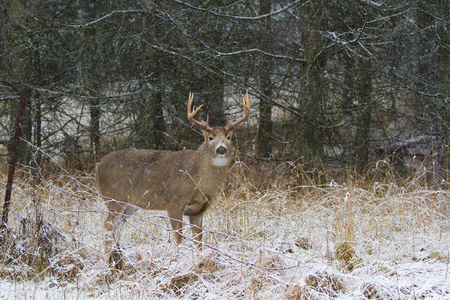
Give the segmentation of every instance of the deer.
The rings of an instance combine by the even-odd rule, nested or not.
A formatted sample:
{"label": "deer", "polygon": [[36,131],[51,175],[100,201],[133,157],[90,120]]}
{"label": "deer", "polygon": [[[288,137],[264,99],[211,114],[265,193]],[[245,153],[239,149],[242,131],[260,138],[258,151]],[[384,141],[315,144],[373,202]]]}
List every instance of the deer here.
{"label": "deer", "polygon": [[104,224],[105,229],[110,235],[117,248],[111,252],[110,263],[117,260],[117,249],[119,249],[120,229],[127,217],[136,212],[139,208],[145,210],[165,210],[170,220],[175,242],[178,246],[182,241],[182,223],[183,215],[188,216],[194,238],[194,242],[201,251],[202,247],[202,237],[203,215],[207,209],[211,205],[216,194],[225,180],[231,166],[233,150],[231,140],[234,128],[248,119],[250,115],[250,100],[247,91],[242,101],[243,112],[241,117],[235,121],[228,121],[224,127],[220,126],[210,127],[208,115],[205,121],[199,121],[194,118],[202,107],[193,107],[194,94],[190,92],[187,107],[187,119],[200,128],[204,138],[203,143],[195,150],[182,150],[178,151],[133,149],[115,151],[102,158],[96,167],[97,188],[105,201],[108,211]]}

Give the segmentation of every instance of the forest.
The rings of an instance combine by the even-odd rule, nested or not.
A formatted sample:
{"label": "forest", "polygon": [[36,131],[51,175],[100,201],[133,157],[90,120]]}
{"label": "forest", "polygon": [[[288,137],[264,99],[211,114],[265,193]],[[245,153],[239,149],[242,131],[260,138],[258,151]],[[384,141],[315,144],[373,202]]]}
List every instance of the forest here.
{"label": "forest", "polygon": [[[376,299],[444,298],[450,294],[449,272],[450,92],[450,69],[449,0],[258,0],[155,0],[109,1],[0,0],[0,197],[5,198],[11,157],[16,156],[17,165],[8,224],[0,225],[0,284],[23,298],[57,299],[66,292],[72,298],[178,298],[271,299],[278,294],[287,299],[347,298]],[[126,269],[117,275],[99,262],[105,261],[101,243],[105,210],[94,184],[94,165],[109,152],[128,148],[170,150],[195,149],[204,141],[200,130],[189,122],[186,111],[190,91],[195,94],[195,106],[204,105],[196,118],[210,121],[211,126],[221,126],[242,116],[242,98],[248,90],[251,103],[251,117],[234,131],[235,161],[206,222],[206,254],[196,253],[188,242],[178,251],[169,241],[167,218],[142,210],[126,223],[131,232],[124,235]],[[13,147],[17,126],[21,132],[17,148]]]}
{"label": "forest", "polygon": [[20,96],[25,97],[26,105],[19,162],[42,164],[40,151],[73,162],[75,168],[83,168],[111,150],[129,147],[163,149],[194,148],[202,137],[188,125],[185,111],[189,92],[193,92],[214,125],[220,125],[239,114],[238,103],[247,89],[252,98],[252,123],[239,134],[241,152],[254,159],[308,163],[315,171],[329,164],[365,170],[376,160],[389,158],[405,173],[413,157],[432,160],[441,173],[448,169],[449,109],[449,46],[447,1],[268,1],[208,1],[204,2],[160,1],[98,1],[94,3],[79,1],[3,1],[1,15],[0,74],[2,158],[6,158],[13,134]]}

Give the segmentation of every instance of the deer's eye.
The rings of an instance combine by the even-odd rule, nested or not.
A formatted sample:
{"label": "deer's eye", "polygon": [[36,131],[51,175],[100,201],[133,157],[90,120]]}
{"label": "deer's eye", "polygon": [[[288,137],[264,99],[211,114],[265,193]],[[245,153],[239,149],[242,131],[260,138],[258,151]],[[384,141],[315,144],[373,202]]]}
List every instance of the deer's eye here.
{"label": "deer's eye", "polygon": [[227,136],[227,140],[230,140],[232,138],[229,136]]}
{"label": "deer's eye", "polygon": [[212,141],[213,139],[213,137],[209,137],[209,141]]}

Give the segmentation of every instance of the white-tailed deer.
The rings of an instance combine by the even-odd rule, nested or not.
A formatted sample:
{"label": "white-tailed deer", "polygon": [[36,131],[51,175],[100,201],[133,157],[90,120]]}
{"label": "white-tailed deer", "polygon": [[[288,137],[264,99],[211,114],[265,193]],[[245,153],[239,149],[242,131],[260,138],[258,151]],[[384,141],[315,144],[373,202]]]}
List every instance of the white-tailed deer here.
{"label": "white-tailed deer", "polygon": [[208,117],[206,122],[198,121],[194,118],[202,106],[192,108],[193,94],[189,95],[187,110],[188,120],[200,127],[204,137],[204,141],[197,150],[168,151],[160,150],[142,150],[132,149],[113,152],[104,157],[97,165],[97,183],[99,191],[105,198],[109,213],[105,221],[105,228],[113,234],[113,242],[118,243],[121,227],[126,217],[132,214],[139,208],[147,210],[166,210],[175,234],[175,243],[181,243],[182,239],[181,231],[183,215],[188,215],[191,223],[193,232],[196,240],[202,242],[202,220],[204,212],[210,205],[219,188],[226,178],[232,159],[232,146],[231,139],[234,127],[248,119],[250,114],[250,100],[247,92],[242,103],[243,109],[243,116],[234,122],[227,122],[226,127],[210,127]]}

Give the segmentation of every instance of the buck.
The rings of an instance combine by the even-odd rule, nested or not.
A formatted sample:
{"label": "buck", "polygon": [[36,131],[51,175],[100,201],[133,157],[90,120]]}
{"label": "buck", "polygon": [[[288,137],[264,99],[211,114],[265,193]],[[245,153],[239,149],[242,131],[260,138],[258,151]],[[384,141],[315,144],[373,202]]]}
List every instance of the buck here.
{"label": "buck", "polygon": [[214,197],[227,175],[232,159],[232,149],[231,138],[235,127],[248,119],[250,114],[250,100],[247,92],[242,103],[243,109],[242,117],[233,122],[228,121],[225,127],[210,127],[208,117],[206,122],[200,122],[194,118],[202,106],[197,108],[193,107],[193,93],[189,94],[187,109],[188,120],[200,128],[204,137],[204,142],[195,150],[168,151],[162,150],[144,150],[132,149],[113,152],[104,157],[97,165],[97,183],[100,194],[104,196],[109,211],[104,224],[107,231],[112,233],[114,241],[118,247],[119,238],[118,227],[122,226],[127,216],[131,215],[139,208],[146,210],[166,210],[174,233],[175,243],[180,244],[182,240],[182,221],[183,215],[188,215],[196,243],[201,250],[203,214],[211,204]]}

